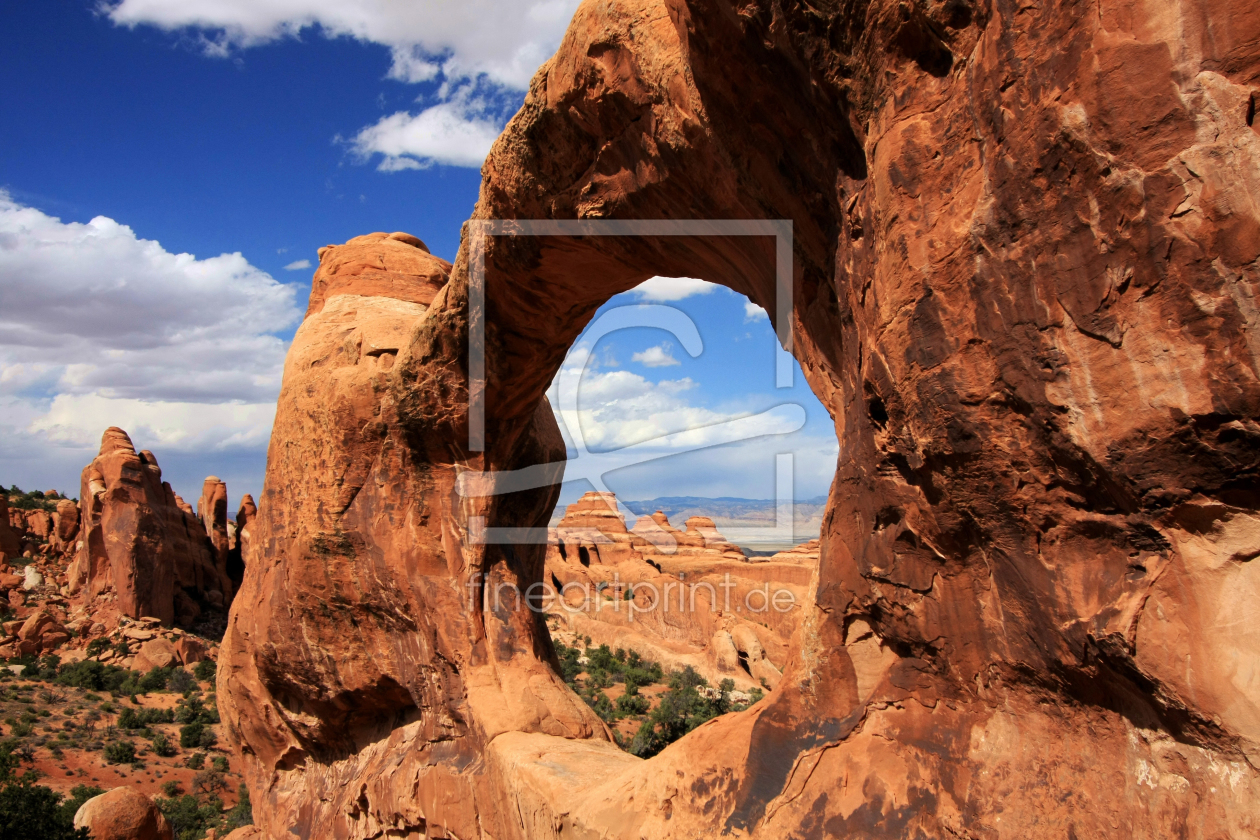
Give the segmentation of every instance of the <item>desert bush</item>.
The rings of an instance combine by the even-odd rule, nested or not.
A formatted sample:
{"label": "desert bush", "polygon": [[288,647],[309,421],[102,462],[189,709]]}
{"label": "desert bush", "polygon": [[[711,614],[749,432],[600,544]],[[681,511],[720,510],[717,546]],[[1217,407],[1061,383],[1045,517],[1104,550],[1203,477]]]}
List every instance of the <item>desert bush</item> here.
{"label": "desert bush", "polygon": [[167,682],[167,689],[173,692],[184,693],[192,689],[196,688],[196,682],[190,673],[182,668],[173,668]]}
{"label": "desert bush", "polygon": [[122,740],[111,742],[105,746],[104,755],[107,762],[111,764],[118,764],[131,763],[135,761],[136,755],[134,746],[130,741]]}
{"label": "desert bush", "polygon": [[174,747],[164,734],[158,733],[153,736],[151,743],[151,747],[155,755],[162,757],[169,757],[175,755],[176,751]]}
{"label": "desert bush", "polygon": [[146,693],[160,691],[166,688],[170,676],[172,672],[172,668],[154,668],[138,680],[138,684],[141,690]]}
{"label": "desert bush", "polygon": [[226,827],[228,831],[253,824],[252,815],[252,808],[247,787],[243,783],[238,786],[238,802],[225,816]]}

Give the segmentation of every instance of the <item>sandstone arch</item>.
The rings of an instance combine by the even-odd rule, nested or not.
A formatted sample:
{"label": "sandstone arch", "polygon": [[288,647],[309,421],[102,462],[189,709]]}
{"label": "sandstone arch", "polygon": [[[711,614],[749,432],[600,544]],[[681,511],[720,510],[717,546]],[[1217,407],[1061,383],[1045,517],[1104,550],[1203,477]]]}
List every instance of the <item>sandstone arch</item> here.
{"label": "sandstone arch", "polygon": [[748,713],[707,725],[647,763],[624,756],[548,668],[545,632],[527,612],[486,613],[467,593],[494,582],[537,580],[542,560],[530,547],[469,546],[463,539],[469,515],[500,525],[542,525],[555,489],[470,500],[453,492],[458,471],[515,469],[564,457],[541,393],[596,306],[654,273],[725,282],[773,312],[773,249],[755,240],[495,240],[487,249],[487,451],[467,451],[468,242],[451,269],[405,239],[381,234],[322,253],[316,296],[291,351],[244,583],[234,604],[219,682],[224,716],[245,757],[259,824],[277,836],[594,837],[798,836],[1100,836],[1121,824],[1134,836],[1246,836],[1260,791],[1260,675],[1255,672],[1260,438],[1255,299],[1260,273],[1260,137],[1245,117],[1260,76],[1260,12],[1238,1],[1010,3],[619,0],[585,3],[486,163],[476,219],[787,218],[795,224],[794,350],[813,389],[833,414],[842,450],[824,527],[816,600],[779,691]]}

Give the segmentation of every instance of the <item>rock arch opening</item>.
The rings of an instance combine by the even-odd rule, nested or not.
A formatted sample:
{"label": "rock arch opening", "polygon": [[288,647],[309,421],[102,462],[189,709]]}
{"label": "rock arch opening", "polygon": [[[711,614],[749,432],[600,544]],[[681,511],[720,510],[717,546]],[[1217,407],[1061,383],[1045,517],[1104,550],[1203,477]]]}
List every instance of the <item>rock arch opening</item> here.
{"label": "rock arch opening", "polygon": [[655,277],[602,305],[574,344],[547,394],[566,443],[565,486],[549,526],[545,568],[553,587],[544,613],[563,677],[611,728],[619,745],[636,755],[650,756],[715,715],[747,709],[780,683],[791,637],[807,608],[811,578],[817,564],[822,504],[835,466],[834,427],[796,367],[791,388],[776,378],[778,343],[764,311],[736,292],[697,279]]}

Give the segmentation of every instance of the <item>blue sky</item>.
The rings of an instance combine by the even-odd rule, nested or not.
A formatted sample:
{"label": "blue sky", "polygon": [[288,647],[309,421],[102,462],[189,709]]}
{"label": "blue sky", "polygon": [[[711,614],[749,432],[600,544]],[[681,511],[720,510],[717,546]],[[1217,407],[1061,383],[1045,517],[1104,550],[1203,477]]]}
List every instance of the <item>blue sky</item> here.
{"label": "blue sky", "polygon": [[[412,232],[449,260],[457,251],[460,225],[475,205],[484,150],[520,102],[532,71],[554,50],[577,0],[363,2],[349,6],[336,0],[125,0],[10,4],[0,7],[0,107],[7,116],[0,124],[0,483],[72,492],[106,425],[127,427],[139,447],[152,449],[178,493],[194,498],[208,473],[226,479],[233,507],[242,492],[259,493],[282,357],[305,305],[317,247],[376,230]],[[829,419],[796,372],[795,389],[773,388],[773,335],[764,316],[746,309],[745,299],[724,289],[668,282],[622,296],[605,307],[666,301],[692,316],[705,345],[696,359],[661,330],[620,330],[591,347],[579,339],[573,362],[591,360],[582,379],[583,435],[597,447],[614,448],[647,432],[705,428],[788,401],[804,405],[808,421],[800,431],[670,458],[608,475],[608,485],[626,498],[666,495],[771,496],[774,451],[798,451],[797,496],[824,494],[834,465],[835,441]]]}

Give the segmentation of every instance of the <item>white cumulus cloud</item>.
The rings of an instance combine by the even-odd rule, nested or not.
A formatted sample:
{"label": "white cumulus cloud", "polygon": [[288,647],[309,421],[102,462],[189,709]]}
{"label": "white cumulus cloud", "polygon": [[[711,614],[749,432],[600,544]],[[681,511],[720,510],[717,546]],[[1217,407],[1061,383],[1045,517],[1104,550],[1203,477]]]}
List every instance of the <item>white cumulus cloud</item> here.
{"label": "white cumulus cloud", "polygon": [[752,322],[765,319],[768,320],[768,315],[764,309],[750,300],[746,300],[744,305],[745,315],[745,323]]}
{"label": "white cumulus cloud", "polygon": [[130,27],[146,25],[195,37],[208,55],[221,56],[282,39],[316,35],[352,38],[389,47],[392,60],[387,77],[405,83],[429,82],[445,77],[436,105],[416,113],[400,112],[362,130],[351,142],[359,154],[383,154],[380,169],[393,172],[436,164],[479,167],[491,143],[506,123],[506,115],[484,113],[459,104],[457,91],[470,82],[480,83],[497,102],[516,102],[536,70],[555,50],[580,0],[458,0],[357,0],[105,0],[101,8],[114,24]]}
{"label": "white cumulus cloud", "polygon": [[309,259],[302,259],[290,263],[284,266],[284,270],[293,271],[312,268],[312,264]]}
{"label": "white cumulus cloud", "polygon": [[719,286],[700,279],[663,277],[658,276],[648,279],[629,292],[642,300],[658,302],[671,302],[681,300],[696,295],[710,294]]}
{"label": "white cumulus cloud", "polygon": [[680,362],[670,353],[671,345],[667,342],[649,348],[641,352],[634,353],[631,360],[647,367],[659,367],[680,365]]}
{"label": "white cumulus cloud", "polygon": [[415,114],[404,111],[396,112],[361,130],[351,141],[352,148],[364,160],[378,154],[383,157],[377,167],[382,171],[396,171],[426,168],[436,163],[441,164],[475,168],[480,166],[501,131],[504,120],[492,112],[486,100],[460,95]]}
{"label": "white cumulus cloud", "polygon": [[118,424],[153,446],[181,452],[264,450],[269,435],[288,341],[276,335],[301,319],[294,287],[283,285],[236,253],[203,259],[167,251],[158,242],[140,238],[127,226],[99,215],[87,223],[68,223],[16,202],[0,190],[0,438],[0,460],[8,469],[31,453],[58,449],[62,457],[81,466],[94,454],[104,427]]}
{"label": "white cumulus cloud", "polygon": [[105,1],[102,9],[115,24],[132,27],[146,24],[171,32],[187,32],[201,38],[209,51],[221,54],[315,31],[327,37],[347,37],[391,47],[393,59],[392,77],[405,81],[425,81],[435,76],[439,67],[449,78],[473,78],[483,74],[496,83],[515,90],[524,90],[535,70],[555,49],[580,0],[458,0],[356,0],[129,0]]}

